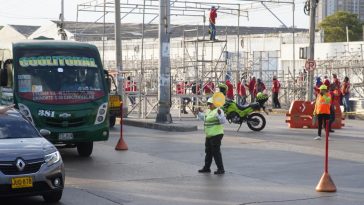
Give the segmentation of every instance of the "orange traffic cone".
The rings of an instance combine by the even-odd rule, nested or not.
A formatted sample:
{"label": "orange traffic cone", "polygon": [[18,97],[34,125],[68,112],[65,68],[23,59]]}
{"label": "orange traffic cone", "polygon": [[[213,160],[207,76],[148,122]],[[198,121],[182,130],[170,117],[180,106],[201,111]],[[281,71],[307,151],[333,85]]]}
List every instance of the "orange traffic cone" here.
{"label": "orange traffic cone", "polygon": [[127,145],[121,136],[120,139],[119,139],[117,144],[115,148],[115,150],[128,150],[128,146]]}
{"label": "orange traffic cone", "polygon": [[316,191],[319,192],[336,192],[336,187],[330,175],[329,176],[328,168],[329,142],[329,120],[327,120],[326,123],[326,140],[325,155],[325,159],[324,172],[317,186],[316,187]]}
{"label": "orange traffic cone", "polygon": [[316,191],[319,192],[336,192],[336,187],[332,179],[329,174],[330,173],[324,172],[317,186],[316,187]]}
{"label": "orange traffic cone", "polygon": [[115,150],[128,150],[128,147],[123,138],[123,125],[122,120],[123,122],[122,107],[122,103],[121,103],[120,107],[121,111],[120,109],[121,116],[120,121],[120,139],[119,139],[117,144],[115,148]]}

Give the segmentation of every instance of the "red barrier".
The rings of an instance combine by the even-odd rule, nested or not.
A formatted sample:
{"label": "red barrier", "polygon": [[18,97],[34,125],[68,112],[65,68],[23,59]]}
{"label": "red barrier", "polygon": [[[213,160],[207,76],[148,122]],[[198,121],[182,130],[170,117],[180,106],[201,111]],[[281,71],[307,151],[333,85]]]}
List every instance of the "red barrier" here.
{"label": "red barrier", "polygon": [[[287,119],[286,118],[286,122],[290,128],[316,128],[318,127],[317,123],[313,125],[312,121],[313,117],[314,106],[314,102],[306,101],[293,101],[291,104],[289,111],[286,115]],[[334,129],[341,129],[344,125],[343,121],[344,119],[341,111],[340,106],[337,102],[334,106],[335,108],[335,120],[332,125],[333,130]]]}

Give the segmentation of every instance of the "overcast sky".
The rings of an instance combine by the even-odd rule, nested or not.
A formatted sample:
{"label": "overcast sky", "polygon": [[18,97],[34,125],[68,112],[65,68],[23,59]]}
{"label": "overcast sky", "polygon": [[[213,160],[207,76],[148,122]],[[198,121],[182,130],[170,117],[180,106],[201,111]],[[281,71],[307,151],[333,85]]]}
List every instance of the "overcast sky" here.
{"label": "overcast sky", "polygon": [[[10,24],[25,25],[41,25],[49,20],[57,20],[61,11],[61,0],[0,0],[0,25]],[[241,17],[241,26],[264,26],[277,27],[283,25],[266,9],[261,5],[258,6],[260,7],[249,10],[249,18]],[[266,4],[287,26],[292,26],[292,5],[274,4]],[[295,15],[296,20],[295,21],[296,27],[304,28],[308,28],[309,24],[309,17],[303,14],[303,5],[306,0],[295,0],[296,4]],[[77,4],[88,2],[91,0],[65,0],[65,20],[72,21],[76,21]],[[171,17],[172,24],[184,24],[188,25],[195,24],[203,24],[202,18],[196,17]],[[217,22],[218,25],[237,25],[237,18],[230,15],[225,15],[220,13]],[[80,21],[95,22],[103,13],[98,13],[80,12],[79,17]],[[233,3],[240,2],[244,8],[251,5],[245,1],[237,0],[197,0],[200,2],[210,2]],[[141,21],[141,15],[134,16],[130,15],[122,20],[122,22],[132,22],[136,23]],[[114,14],[108,14],[106,21],[110,22],[113,21]],[[146,19],[147,22],[153,18],[152,16],[147,16]],[[143,0],[128,0],[131,1],[136,1],[143,2]],[[154,23],[158,23],[158,19],[152,22]],[[121,0],[121,2],[125,2],[127,0]],[[196,0],[187,0],[190,1],[198,1]],[[102,2],[102,0],[97,1]]]}

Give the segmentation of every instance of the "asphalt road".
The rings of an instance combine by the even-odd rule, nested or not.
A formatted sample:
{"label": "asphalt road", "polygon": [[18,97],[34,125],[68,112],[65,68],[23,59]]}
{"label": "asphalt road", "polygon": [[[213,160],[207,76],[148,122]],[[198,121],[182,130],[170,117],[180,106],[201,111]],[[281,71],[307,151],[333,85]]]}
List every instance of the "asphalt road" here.
{"label": "asphalt road", "polygon": [[[94,152],[91,158],[79,158],[75,149],[65,149],[61,150],[66,169],[66,187],[60,204],[69,205],[113,205],[117,204],[134,205],[160,205],[183,204],[210,205],[251,204],[274,205],[279,204],[304,205],[357,205],[364,204],[364,130],[363,121],[350,120],[346,122],[345,128],[337,131],[331,135],[330,146],[330,164],[329,171],[337,187],[337,193],[317,193],[315,188],[323,172],[324,141],[313,141],[317,130],[303,129],[288,129],[283,116],[268,116],[267,127],[261,132],[251,132],[244,124],[240,131],[236,133],[237,125],[226,125],[226,132],[223,140],[222,151],[226,172],[225,176],[216,176],[212,174],[200,174],[196,171],[202,167],[204,154],[204,138],[202,129],[202,123],[190,118],[179,122],[199,125],[199,131],[186,133],[175,133],[124,126],[124,135],[129,147],[129,151],[115,151],[114,148],[119,136],[119,128],[113,128],[109,141],[95,143]],[[3,199],[0,204],[23,204],[32,205],[44,203],[41,197]],[[212,169],[216,168],[214,163]]]}

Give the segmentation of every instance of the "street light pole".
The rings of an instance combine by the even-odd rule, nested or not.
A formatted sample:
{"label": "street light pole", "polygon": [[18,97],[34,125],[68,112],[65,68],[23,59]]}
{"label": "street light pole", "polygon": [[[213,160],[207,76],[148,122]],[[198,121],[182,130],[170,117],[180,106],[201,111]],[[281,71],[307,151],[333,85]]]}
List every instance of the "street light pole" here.
{"label": "street light pole", "polygon": [[[317,4],[317,0],[310,0],[310,33],[309,52],[309,60],[313,60],[315,59],[314,56],[315,37],[316,11]],[[312,101],[313,99],[313,92],[314,70],[309,70],[308,73],[308,78],[307,93],[306,100],[308,101]]]}
{"label": "street light pole", "polygon": [[123,68],[122,67],[122,53],[121,42],[121,38],[120,11],[120,0],[115,0],[115,35],[116,55],[116,66],[118,73],[117,77],[118,83],[118,92],[122,98],[125,105],[126,98],[125,100],[123,97],[123,79],[122,72]]}
{"label": "street light pole", "polygon": [[156,118],[156,122],[163,123],[172,123],[172,118],[170,113],[171,99],[171,94],[170,57],[170,38],[169,34],[170,16],[170,0],[160,0],[159,30],[159,72],[158,95],[158,113]]}

